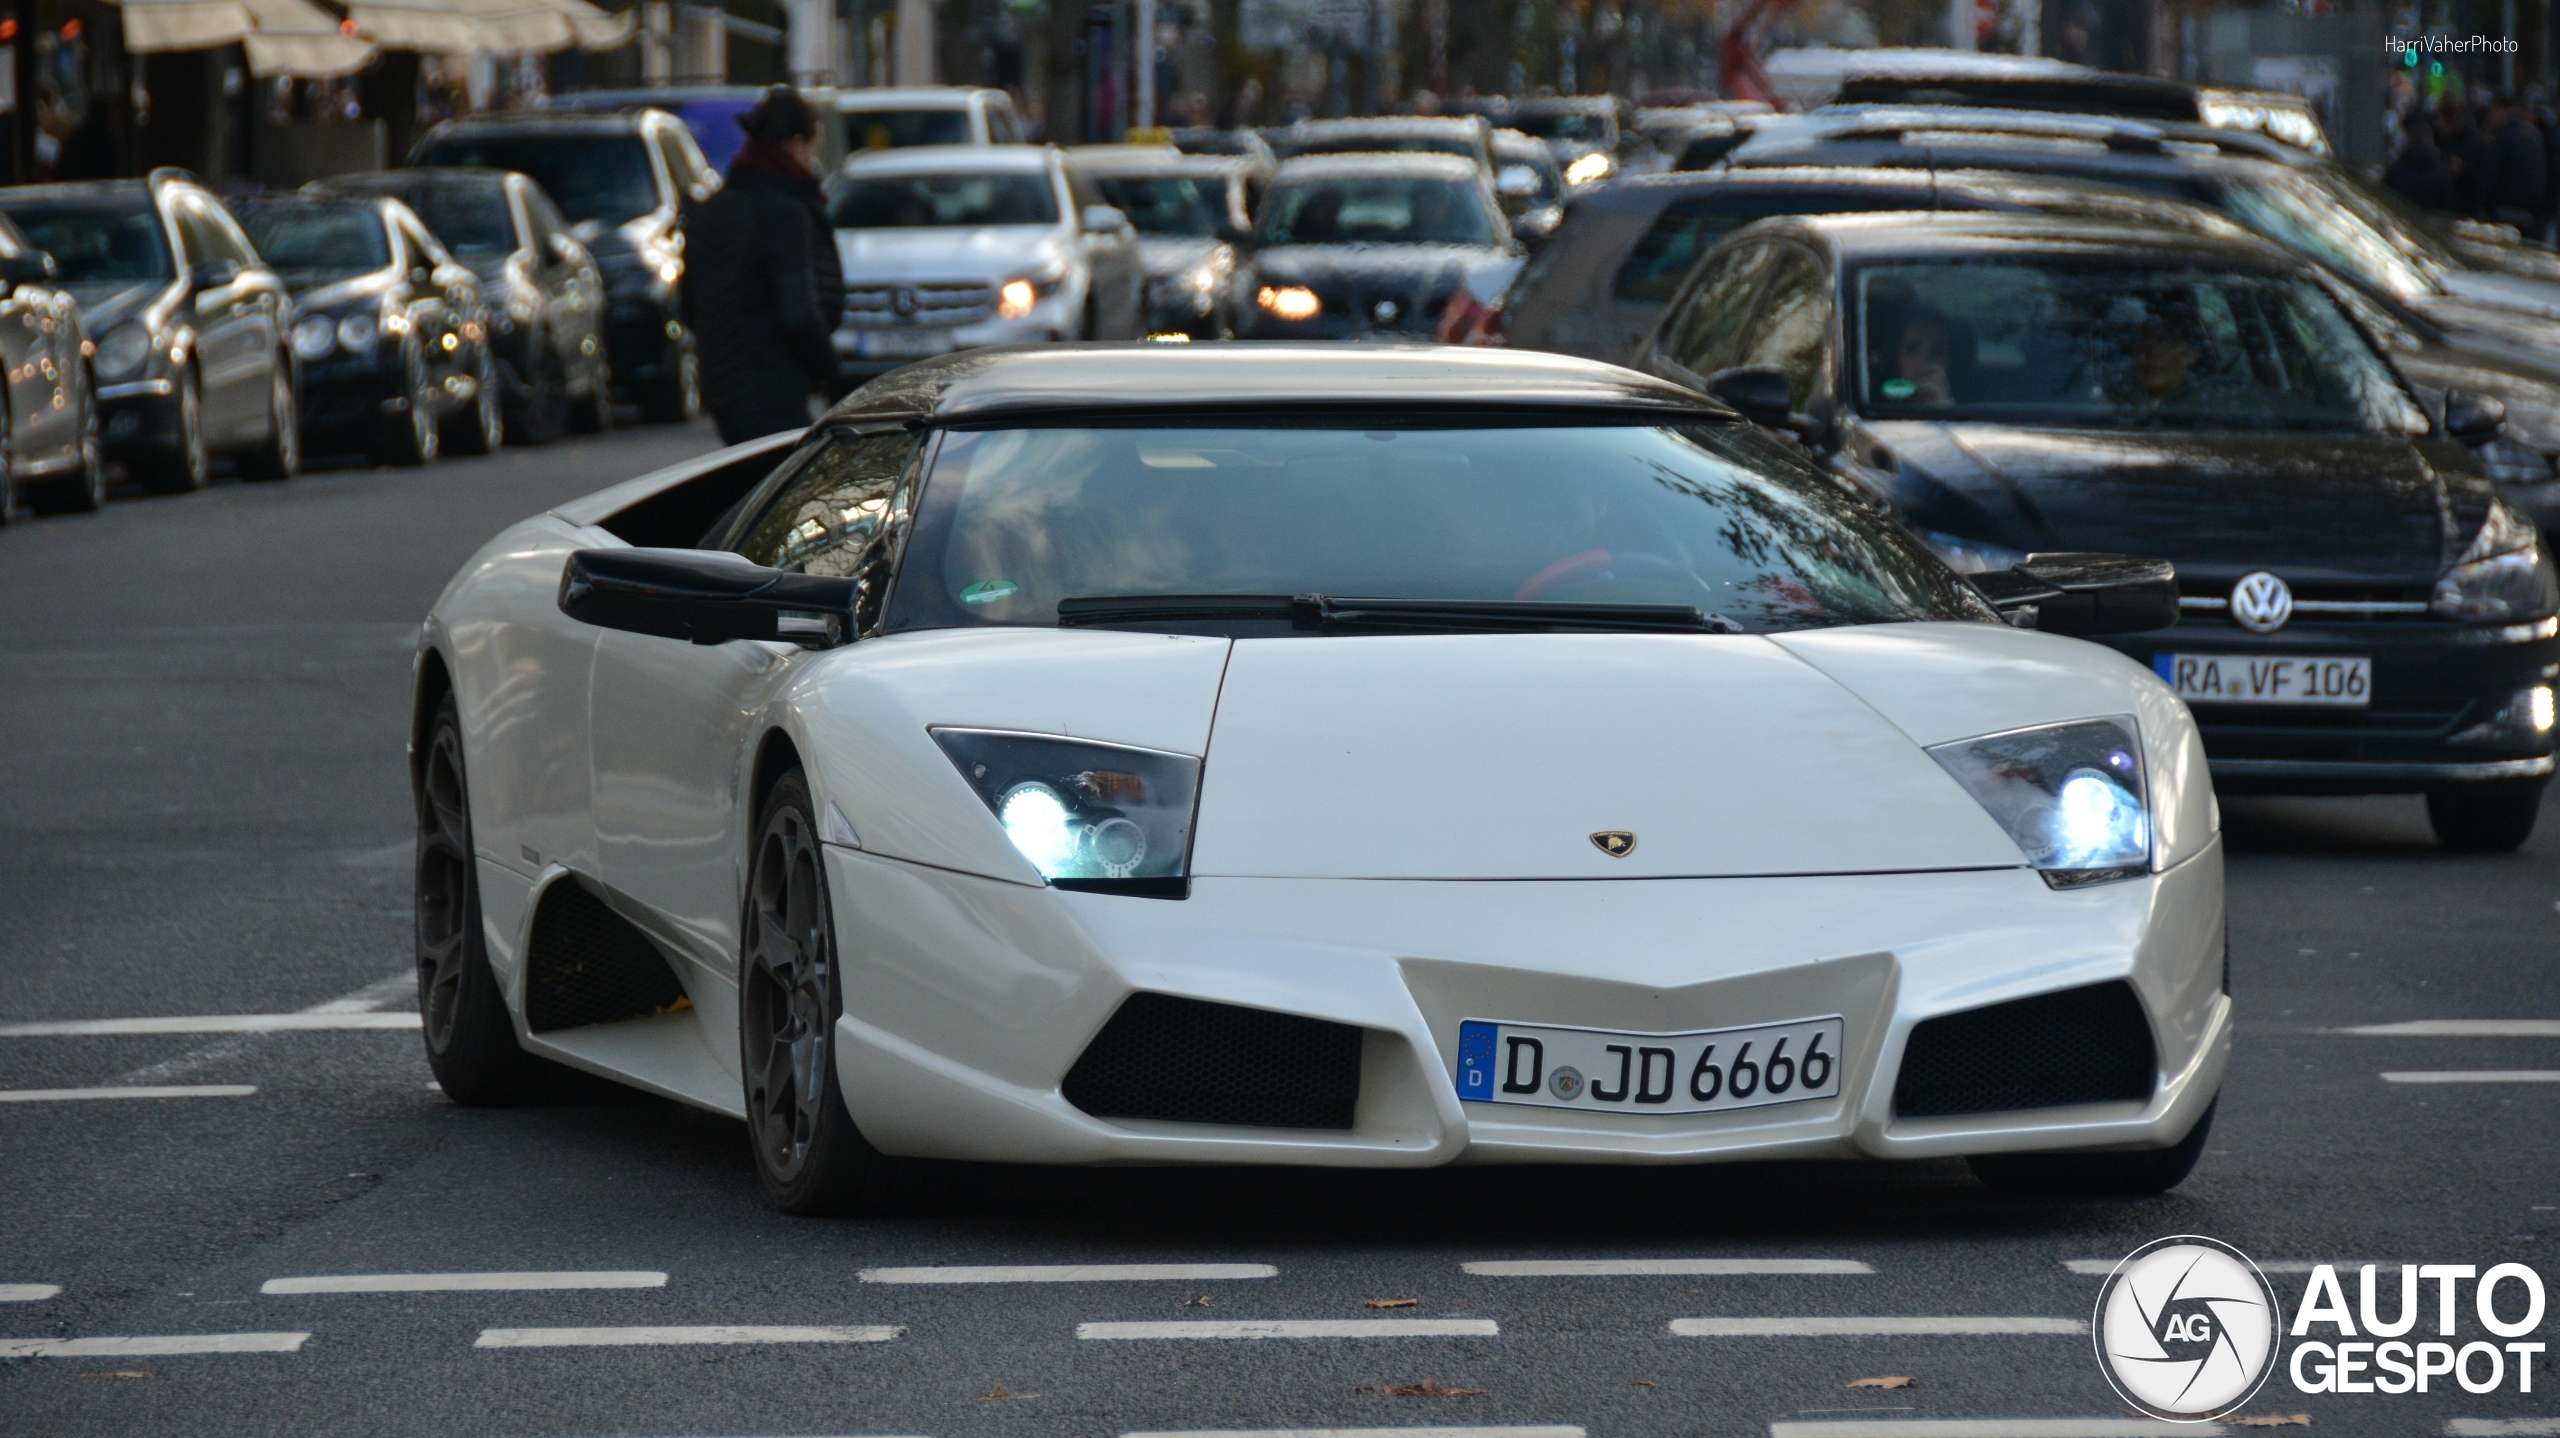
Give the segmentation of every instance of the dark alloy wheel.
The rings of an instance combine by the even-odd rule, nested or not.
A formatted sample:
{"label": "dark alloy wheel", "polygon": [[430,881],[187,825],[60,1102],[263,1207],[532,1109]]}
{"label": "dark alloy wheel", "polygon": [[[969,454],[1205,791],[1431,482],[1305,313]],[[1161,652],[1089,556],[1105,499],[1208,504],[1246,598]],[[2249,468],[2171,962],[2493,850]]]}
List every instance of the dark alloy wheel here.
{"label": "dark alloy wheel", "polygon": [[79,466],[67,474],[51,477],[30,489],[30,500],[39,514],[96,512],[104,507],[107,491],[107,477],[99,437],[94,400],[85,402]]}
{"label": "dark alloy wheel", "polygon": [[175,379],[176,441],[170,448],[134,463],[138,475],[154,492],[169,493],[198,490],[204,487],[210,472],[210,453],[205,439],[200,380],[192,366],[181,367]]}
{"label": "dark alloy wheel", "polygon": [[372,450],[377,462],[404,467],[422,466],[433,463],[440,455],[441,428],[436,415],[435,389],[427,378],[424,361],[413,346],[404,346],[402,372],[405,409],[387,420]]}
{"label": "dark alloy wheel", "polygon": [[2473,853],[2503,853],[2516,851],[2528,841],[2537,823],[2546,780],[2480,782],[2426,793],[2429,822],[2441,846],[2449,851]]}
{"label": "dark alloy wheel", "polygon": [[239,474],[247,480],[281,481],[293,479],[301,468],[301,438],[293,369],[290,357],[280,352],[274,357],[271,371],[269,432],[264,442],[238,456]]}
{"label": "dark alloy wheel", "polygon": [[774,1203],[787,1213],[824,1214],[879,1206],[890,1185],[892,1165],[859,1134],[840,1095],[835,1066],[834,1024],[843,1012],[841,982],[823,866],[805,778],[795,770],[778,779],[765,802],[751,867],[742,956],[741,1039],[747,1118],[757,1171]]}
{"label": "dark alloy wheel", "polygon": [[569,1073],[522,1051],[484,950],[458,707],[450,692],[438,705],[419,780],[415,923],[421,1011],[429,1064],[445,1094],[457,1103],[476,1106],[523,1102],[552,1096]]}
{"label": "dark alloy wheel", "polygon": [[2161,1194],[2183,1182],[2193,1169],[2209,1136],[2218,1097],[2184,1138],[2169,1148],[2128,1152],[2024,1153],[1970,1156],[1966,1161],[1977,1178],[1996,1190],[2038,1196],[2139,1197]]}
{"label": "dark alloy wheel", "polygon": [[505,442],[506,426],[495,361],[485,342],[479,348],[473,372],[475,390],[472,403],[448,422],[452,432],[445,445],[455,454],[484,455],[496,452]]}

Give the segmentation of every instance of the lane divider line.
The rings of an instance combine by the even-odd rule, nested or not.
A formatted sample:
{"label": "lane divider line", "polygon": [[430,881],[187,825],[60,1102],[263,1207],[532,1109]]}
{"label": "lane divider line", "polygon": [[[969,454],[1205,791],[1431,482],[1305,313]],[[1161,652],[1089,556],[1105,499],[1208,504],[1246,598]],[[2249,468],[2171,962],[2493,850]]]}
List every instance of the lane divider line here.
{"label": "lane divider line", "polygon": [[1341,1319],[1333,1320],[1207,1320],[1079,1323],[1076,1336],[1082,1340],[1223,1340],[1454,1337],[1491,1337],[1500,1334],[1497,1322],[1486,1319]]}
{"label": "lane divider line", "polygon": [[312,1335],[307,1332],[243,1332],[233,1333],[98,1337],[71,1339],[0,1339],[0,1358],[30,1357],[75,1358],[252,1353],[297,1353]]}
{"label": "lane divider line", "polygon": [[93,1100],[246,1097],[259,1092],[255,1085],[218,1085],[176,1085],[14,1090],[0,1090],[0,1103],[24,1103]]}
{"label": "lane divider line", "polygon": [[414,970],[405,970],[354,991],[340,998],[313,1005],[301,1011],[310,1014],[339,1014],[372,1012],[404,999],[414,1004],[418,988],[418,976]]}
{"label": "lane divider line", "polygon": [[513,1272],[366,1274],[289,1277],[267,1280],[259,1291],[264,1295],[413,1293],[421,1292],[526,1291],[665,1288],[668,1274],[651,1271],[527,1271]]}
{"label": "lane divider line", "polygon": [[1125,1433],[1120,1438],[1411,1438],[1415,1435],[1425,1435],[1429,1438],[1586,1438],[1586,1430],[1578,1425],[1434,1426],[1235,1430],[1169,1430]]}
{"label": "lane divider line", "polygon": [[2383,1037],[2560,1037],[2560,1019],[2449,1019],[2399,1022],[2338,1028],[2326,1031],[2343,1035]]}
{"label": "lane divider line", "polygon": [[2385,1082],[2407,1085],[2560,1083],[2560,1070],[2478,1070],[2474,1071],[2414,1071],[2384,1072],[2380,1076]]}
{"label": "lane divider line", "polygon": [[0,1023],[0,1038],[85,1036],[182,1035],[357,1030],[389,1030],[416,1031],[422,1028],[422,1014],[367,1011],[146,1017]]}
{"label": "lane divider line", "polygon": [[2087,1319],[2022,1316],[1810,1316],[1677,1318],[1670,1321],[1669,1331],[1676,1336],[1699,1337],[2023,1336],[2036,1335],[2088,1337],[2091,1328]]}
{"label": "lane divider line", "polygon": [[483,1330],[473,1344],[475,1348],[521,1348],[820,1343],[828,1344],[889,1342],[902,1334],[903,1327],[888,1325],[810,1326],[695,1325],[671,1326],[497,1328]]}
{"label": "lane divider line", "polygon": [[1249,1280],[1276,1277],[1279,1270],[1270,1264],[1172,1264],[1005,1265],[932,1267],[889,1267],[858,1270],[860,1282],[905,1285],[1100,1282]]}
{"label": "lane divider line", "polygon": [[2235,1431],[2215,1422],[2184,1422],[2118,1417],[2086,1418],[1994,1418],[1774,1421],[1769,1425],[1770,1438],[2197,1438]]}
{"label": "lane divider line", "polygon": [[1683,1259],[1620,1259],[1483,1261],[1462,1263],[1462,1270],[1470,1275],[1497,1277],[1821,1275],[1869,1275],[1876,1270],[1863,1261],[1832,1259],[1741,1258],[1687,1258]]}
{"label": "lane divider line", "polygon": [[0,1302],[38,1302],[48,1300],[60,1294],[62,1289],[61,1285],[38,1283],[0,1283]]}

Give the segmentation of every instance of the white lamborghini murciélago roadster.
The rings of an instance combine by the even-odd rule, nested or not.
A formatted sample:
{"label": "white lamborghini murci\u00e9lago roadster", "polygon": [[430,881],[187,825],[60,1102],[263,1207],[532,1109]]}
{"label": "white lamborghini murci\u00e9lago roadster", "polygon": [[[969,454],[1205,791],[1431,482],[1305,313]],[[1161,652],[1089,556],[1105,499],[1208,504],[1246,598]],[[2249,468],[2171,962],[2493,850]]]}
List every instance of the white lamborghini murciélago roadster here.
{"label": "white lamborghini murci\u00e9lago roadster", "polygon": [[896,1199],[905,1156],[1043,1163],[1435,1164],[1962,1156],[1995,1185],[2143,1193],[2179,1182],[2201,1148],[2230,1045],[2218,815],[2191,717],[2149,671],[2074,634],[2152,629],[2175,618],[2174,576],[2156,560],[2053,554],[1970,580],[1946,568],[1878,506],[1708,399],[1615,367],[1501,349],[1042,346],[920,363],[865,386],[814,426],[619,485],[508,529],[463,567],[427,619],[417,668],[418,936],[427,1046],[444,1091],[463,1104],[526,1097],[564,1065],[746,1119],[760,1176],[784,1209],[818,1212]]}

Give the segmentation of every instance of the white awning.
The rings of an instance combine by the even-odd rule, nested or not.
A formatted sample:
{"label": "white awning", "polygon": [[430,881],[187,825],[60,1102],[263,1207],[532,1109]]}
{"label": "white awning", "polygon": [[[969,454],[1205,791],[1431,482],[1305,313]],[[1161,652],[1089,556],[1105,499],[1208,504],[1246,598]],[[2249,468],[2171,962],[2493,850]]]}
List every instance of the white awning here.
{"label": "white awning", "polygon": [[371,62],[378,48],[373,41],[346,31],[338,19],[305,0],[121,0],[126,49],[134,54],[198,51],[237,43],[244,46],[254,77],[330,78],[354,73]]}
{"label": "white awning", "polygon": [[597,50],[616,48],[633,38],[635,13],[610,14],[583,0],[350,0],[349,11],[359,33],[387,48],[446,54],[508,54],[547,53],[574,48]]}

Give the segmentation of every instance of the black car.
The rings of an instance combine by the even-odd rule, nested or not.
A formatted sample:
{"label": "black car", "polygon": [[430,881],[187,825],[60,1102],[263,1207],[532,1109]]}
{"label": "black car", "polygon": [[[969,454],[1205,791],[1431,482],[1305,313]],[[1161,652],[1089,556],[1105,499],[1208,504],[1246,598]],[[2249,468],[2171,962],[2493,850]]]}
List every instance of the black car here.
{"label": "black car", "polygon": [[404,204],[390,198],[307,196],[243,203],[238,216],[253,242],[294,293],[297,315],[290,337],[302,378],[300,409],[306,447],[318,450],[359,450],[386,462],[416,466],[434,461],[449,437],[458,453],[486,454],[504,442],[504,421],[489,340],[487,311],[474,273],[457,262]]}
{"label": "black car", "polygon": [[716,191],[720,182],[682,122],[661,110],[608,115],[539,114],[446,121],[424,136],[407,160],[411,167],[465,167],[519,172],[533,178],[559,207],[600,268],[606,289],[605,339],[616,397],[639,405],[650,422],[687,422],[700,413],[699,368],[694,337],[684,320],[680,285],[684,274],[684,217],[691,206]]}
{"label": "black car", "polygon": [[1376,336],[1428,339],[1468,270],[1518,252],[1483,168],[1459,158],[1433,154],[1315,155],[1286,162],[1277,171],[1253,231],[1230,291],[1228,330],[1239,339],[1349,339]]}
{"label": "black car", "polygon": [[312,195],[380,195],[404,202],[459,261],[476,273],[486,306],[511,442],[547,444],[568,428],[590,433],[610,424],[612,378],[603,335],[604,284],[596,263],[542,188],[522,174],[476,169],[407,169],[341,177],[305,187]]}
{"label": "black car", "polygon": [[2456,396],[2435,424],[2314,268],[2264,242],[2094,220],[1915,214],[1768,220],[1739,232],[1707,257],[1639,352],[1641,367],[1716,395],[1802,440],[1846,480],[1880,497],[1958,569],[1990,574],[2030,552],[2103,551],[2160,555],[2177,565],[2184,615],[2174,629],[2105,641],[2161,675],[2197,710],[2216,786],[2225,792],[2425,793],[2437,836],[2449,847],[2510,850],[2528,838],[2553,764],[2553,678],[2560,673],[2560,586],[2534,523],[2501,498],[2471,449],[2498,431],[2496,404]]}
{"label": "black car", "polygon": [[0,189],[0,207],[34,247],[54,256],[62,286],[80,303],[94,353],[91,360],[104,451],[154,489],[185,490],[204,485],[214,453],[230,453],[245,479],[288,479],[300,470],[295,363],[287,346],[295,311],[286,284],[263,260],[222,203],[184,171],[161,168],[145,178]]}
{"label": "black car", "polygon": [[83,317],[53,258],[32,245],[4,215],[0,215],[0,315],[18,319],[0,328],[0,460],[0,524],[5,524],[21,500],[37,513],[94,512],[104,503],[106,484]]}

